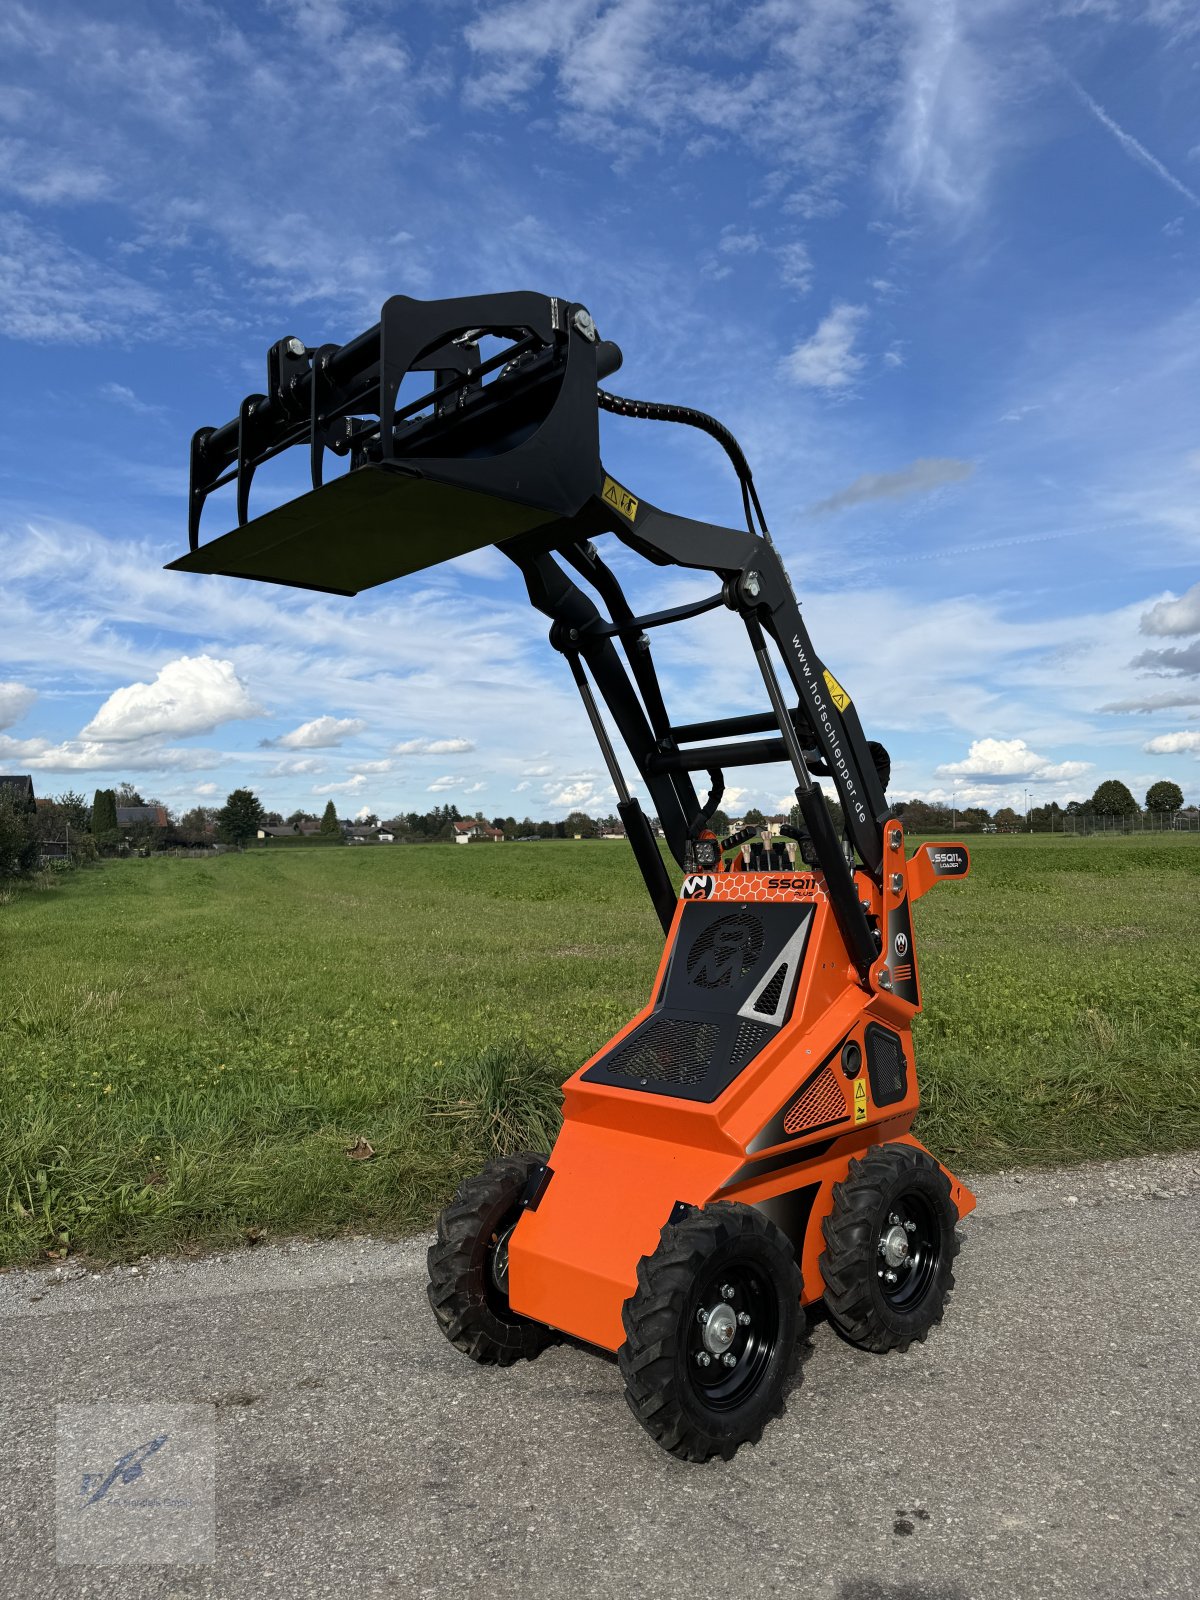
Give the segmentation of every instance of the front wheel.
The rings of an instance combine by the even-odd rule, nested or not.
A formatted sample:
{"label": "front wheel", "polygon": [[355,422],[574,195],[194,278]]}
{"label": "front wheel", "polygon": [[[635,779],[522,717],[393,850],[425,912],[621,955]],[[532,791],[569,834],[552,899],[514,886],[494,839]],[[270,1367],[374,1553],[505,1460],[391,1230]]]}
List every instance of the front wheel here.
{"label": "front wheel", "polygon": [[528,1153],[493,1161],[476,1176],[466,1179],[438,1218],[436,1242],[428,1249],[428,1297],[441,1330],[455,1347],[479,1363],[507,1365],[519,1359],[532,1359],[559,1339],[554,1331],[511,1310],[508,1297],[508,1239],[522,1213],[520,1202],[531,1175],[544,1163],[544,1158]]}
{"label": "front wheel", "polygon": [[657,1248],[637,1264],[638,1288],[622,1307],[626,1339],[617,1354],[628,1403],[639,1421],[663,1449],[684,1460],[730,1459],[743,1443],[758,1441],[767,1422],[784,1411],[784,1390],[796,1367],[804,1320],[800,1303],[801,1279],[790,1242],[778,1228],[750,1206],[720,1201],[663,1227]]}
{"label": "front wheel", "polygon": [[905,1144],[884,1144],[869,1148],[861,1159],[851,1159],[847,1178],[833,1187],[833,1210],[822,1225],[826,1248],[820,1259],[826,1306],[833,1324],[850,1342],[875,1353],[907,1348],[911,1342],[924,1340],[932,1327],[941,1320],[953,1284],[952,1265],[958,1246],[954,1231],[958,1218],[945,1172],[927,1153]]}

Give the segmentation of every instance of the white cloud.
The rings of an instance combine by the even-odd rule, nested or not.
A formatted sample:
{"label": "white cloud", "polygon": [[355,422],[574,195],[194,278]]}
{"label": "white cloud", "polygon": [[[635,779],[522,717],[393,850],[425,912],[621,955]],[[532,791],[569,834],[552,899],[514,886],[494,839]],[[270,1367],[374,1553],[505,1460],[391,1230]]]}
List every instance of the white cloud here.
{"label": "white cloud", "polygon": [[148,403],[140,399],[134,391],[127,386],[116,382],[108,382],[101,386],[99,392],[103,399],[119,405],[138,415],[154,415],[161,414],[162,408]]}
{"label": "white cloud", "polygon": [[17,763],[24,769],[55,772],[94,772],[121,773],[209,769],[219,764],[220,755],[213,751],[166,748],[151,740],[116,744],[81,740],[67,740],[55,745],[44,739],[16,740],[0,734],[0,762]]}
{"label": "white cloud", "polygon": [[312,794],[333,793],[357,794],[366,786],[367,778],[363,773],[357,773],[346,780],[313,787]]}
{"label": "white cloud", "polygon": [[965,481],[974,471],[974,462],[950,458],[919,458],[909,466],[893,472],[862,474],[845,488],[811,506],[808,513],[814,515],[827,513],[875,500],[901,498],[911,494],[924,493],[946,484]]}
{"label": "white cloud", "polygon": [[1170,754],[1192,751],[1200,753],[1200,730],[1167,733],[1153,738],[1144,744],[1143,748],[1147,753]]}
{"label": "white cloud", "polygon": [[125,743],[153,737],[185,737],[209,732],[227,721],[253,717],[261,714],[235,670],[232,661],[203,656],[181,657],[162,667],[153,683],[135,683],[115,691],[81,732],[80,739],[108,743]]}
{"label": "white cloud", "polygon": [[457,775],[444,775],[430,783],[427,787],[427,792],[438,793],[445,792],[462,786],[466,781],[464,777]]}
{"label": "white cloud", "polygon": [[800,295],[807,294],[811,286],[813,275],[813,263],[806,247],[801,241],[792,241],[776,247],[773,252],[779,266],[779,277],[783,286]]}
{"label": "white cloud", "polygon": [[1050,781],[1074,778],[1087,771],[1092,764],[1084,761],[1067,761],[1055,764],[1032,751],[1023,739],[1002,740],[987,738],[972,742],[967,757],[959,762],[940,765],[936,770],[947,775],[970,776],[983,783],[1001,783],[1015,777],[1025,778],[1036,781]]}
{"label": "white cloud", "polygon": [[366,727],[365,720],[354,718],[335,718],[329,715],[324,715],[300,725],[290,732],[274,740],[265,742],[282,748],[295,749],[333,748],[342,744],[346,739],[362,733]]}
{"label": "white cloud", "polygon": [[271,771],[271,776],[317,775],[328,770],[328,763],[318,758],[302,758],[278,763]]}
{"label": "white cloud", "polygon": [[37,698],[37,691],[30,687],[13,681],[0,682],[0,729],[6,728],[21,720],[32,706]]}
{"label": "white cloud", "polygon": [[208,781],[194,785],[194,792],[199,795],[205,797],[209,797],[215,795],[218,791],[218,785],[214,782]]}
{"label": "white cloud", "polygon": [[567,782],[560,787],[546,785],[549,805],[556,808],[583,809],[607,807],[611,802],[611,791],[597,788],[594,779],[582,777]]}
{"label": "white cloud", "polygon": [[717,247],[722,253],[730,255],[748,255],[757,253],[762,247],[763,242],[759,235],[752,230],[740,232],[735,225],[730,225],[723,229]]}
{"label": "white cloud", "polygon": [[804,386],[828,390],[840,390],[849,386],[864,364],[864,358],[853,350],[858,331],[867,314],[865,307],[836,302],[809,339],[799,342],[782,363],[784,372],[793,382]]}
{"label": "white cloud", "polygon": [[475,748],[473,742],[464,738],[444,738],[438,739],[415,738],[393,745],[393,755],[454,754],[468,752]]}
{"label": "white cloud", "polygon": [[464,788],[463,795],[472,795],[483,791],[488,787],[484,781],[480,780]]}
{"label": "white cloud", "polygon": [[1196,582],[1182,597],[1157,602],[1141,619],[1141,631],[1147,634],[1161,636],[1184,636],[1200,632],[1200,582]]}

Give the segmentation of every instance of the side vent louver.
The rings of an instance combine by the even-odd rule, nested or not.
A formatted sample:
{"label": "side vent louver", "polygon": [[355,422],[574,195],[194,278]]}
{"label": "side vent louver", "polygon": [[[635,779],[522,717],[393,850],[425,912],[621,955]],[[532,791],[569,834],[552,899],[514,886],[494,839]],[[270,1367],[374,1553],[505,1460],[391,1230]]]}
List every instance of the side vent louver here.
{"label": "side vent louver", "polygon": [[784,1116],[784,1131],[790,1137],[807,1129],[849,1119],[849,1114],[844,1093],[834,1072],[828,1068],[823,1068],[789,1106]]}

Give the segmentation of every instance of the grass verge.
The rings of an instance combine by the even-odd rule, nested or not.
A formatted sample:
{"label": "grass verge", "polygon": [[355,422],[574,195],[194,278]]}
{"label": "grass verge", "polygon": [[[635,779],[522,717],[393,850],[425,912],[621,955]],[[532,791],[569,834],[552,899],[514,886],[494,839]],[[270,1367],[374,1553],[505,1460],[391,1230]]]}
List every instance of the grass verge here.
{"label": "grass verge", "polygon": [[[210,860],[125,860],[61,878],[49,892],[20,896],[0,912],[0,1265],[65,1247],[108,1258],[287,1231],[323,1234],[354,1227],[401,1229],[426,1224],[458,1179],[501,1150],[548,1147],[557,1124],[558,1083],[643,1004],[658,954],[658,929],[626,850],[617,843],[259,852]],[[940,1155],[967,1171],[1200,1145],[1200,991],[1195,980],[1200,841],[1154,837],[1106,840],[1011,838],[977,841],[971,879],[935,890],[917,909],[926,1012],[916,1025],[924,1104],[917,1131]],[[348,1155],[362,1139],[374,1150],[370,1160]]]}

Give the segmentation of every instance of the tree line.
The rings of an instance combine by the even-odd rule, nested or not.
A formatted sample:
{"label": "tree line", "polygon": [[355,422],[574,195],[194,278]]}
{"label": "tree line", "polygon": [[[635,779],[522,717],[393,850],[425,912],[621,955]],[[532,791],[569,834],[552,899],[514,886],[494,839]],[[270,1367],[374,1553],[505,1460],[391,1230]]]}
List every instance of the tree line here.
{"label": "tree line", "polygon": [[[264,827],[302,828],[332,842],[344,839],[344,825],[331,798],[319,814],[298,808],[286,816],[267,809],[252,789],[234,789],[220,807],[195,806],[177,815],[152,797],[147,800],[132,783],[95,790],[91,803],[75,789],[25,806],[9,789],[0,789],[0,877],[30,873],[51,857],[77,866],[102,855],[225,845],[241,849]],[[1004,806],[992,812],[981,806],[958,808],[914,798],[894,806],[910,833],[949,831],[1061,831],[1067,819],[1084,816],[1129,818],[1144,810],[1125,783],[1110,778],[1100,784],[1090,798],[1036,806],[1023,814]],[[453,803],[382,818],[372,813],[355,820],[357,825],[386,831],[413,843],[447,842],[455,836],[454,823],[482,819],[507,840],[589,838],[623,831],[616,815],[594,817],[578,809],[560,821],[500,815],[489,819],[466,818]],[[1160,816],[1184,811],[1184,794],[1176,782],[1161,779],[1146,790],[1144,811]],[[759,828],[770,819],[753,806],[737,819],[718,809],[712,819],[713,832],[725,836],[735,823]],[[117,809],[146,808],[166,814],[166,827],[148,819],[120,826]],[[841,828],[841,811],[835,800],[830,805],[835,827]],[[798,826],[798,807],[786,819]]]}

